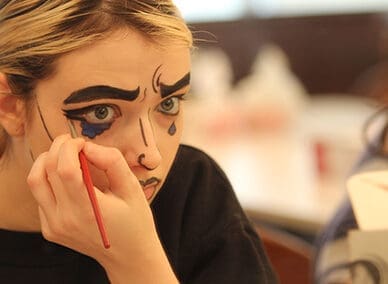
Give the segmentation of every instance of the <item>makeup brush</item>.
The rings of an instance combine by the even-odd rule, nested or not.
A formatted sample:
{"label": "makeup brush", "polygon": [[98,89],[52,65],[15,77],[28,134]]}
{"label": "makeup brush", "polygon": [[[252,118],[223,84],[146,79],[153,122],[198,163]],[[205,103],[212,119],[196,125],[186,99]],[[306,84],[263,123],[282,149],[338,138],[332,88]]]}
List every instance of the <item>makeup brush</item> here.
{"label": "makeup brush", "polygon": [[[101,237],[104,247],[107,249],[111,246],[106,232],[103,220],[94,189],[93,183],[91,177],[87,161],[85,154],[84,154],[82,150],[79,154],[79,159],[82,173],[84,182],[89,196],[97,224]],[[72,138],[77,138],[78,136],[74,125],[72,121],[68,119],[67,120]]]}

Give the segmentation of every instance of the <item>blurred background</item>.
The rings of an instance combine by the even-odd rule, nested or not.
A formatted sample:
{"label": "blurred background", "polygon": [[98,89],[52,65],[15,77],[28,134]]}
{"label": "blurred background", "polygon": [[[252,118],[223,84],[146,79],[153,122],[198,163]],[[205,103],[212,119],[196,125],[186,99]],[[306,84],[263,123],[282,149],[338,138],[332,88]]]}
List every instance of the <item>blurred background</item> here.
{"label": "blurred background", "polygon": [[192,91],[186,105],[186,122],[183,142],[197,146],[212,156],[221,166],[229,177],[239,199],[249,216],[258,223],[275,227],[297,236],[310,243],[332,215],[346,192],[346,180],[363,147],[362,131],[365,121],[383,105],[388,71],[388,0],[313,0],[225,0],[221,1],[189,0],[174,0],[194,33],[197,48],[193,52]]}

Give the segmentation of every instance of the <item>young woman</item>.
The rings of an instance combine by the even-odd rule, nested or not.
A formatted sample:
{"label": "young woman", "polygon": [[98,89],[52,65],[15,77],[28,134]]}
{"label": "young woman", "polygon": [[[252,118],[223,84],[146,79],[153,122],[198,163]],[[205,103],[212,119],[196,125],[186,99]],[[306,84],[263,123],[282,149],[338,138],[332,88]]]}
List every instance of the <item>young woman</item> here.
{"label": "young woman", "polygon": [[[190,62],[191,34],[172,2],[165,0],[95,0],[91,1],[75,0],[8,0],[0,4],[0,227],[0,280],[5,283],[190,283],[273,283],[275,279],[259,239],[242,211],[224,174],[213,161],[199,150],[179,144],[182,131],[183,100],[190,88]],[[81,151],[86,156],[102,216],[111,247],[107,250],[102,244],[80,166],[79,156]],[[80,138],[71,138],[69,125],[73,125]]]}

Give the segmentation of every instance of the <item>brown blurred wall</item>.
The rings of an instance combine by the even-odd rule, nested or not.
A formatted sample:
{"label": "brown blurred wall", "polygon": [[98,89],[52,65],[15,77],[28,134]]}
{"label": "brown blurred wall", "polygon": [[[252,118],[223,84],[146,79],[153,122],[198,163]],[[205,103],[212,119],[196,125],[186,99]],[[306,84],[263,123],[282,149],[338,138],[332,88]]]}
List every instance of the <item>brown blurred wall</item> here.
{"label": "brown blurred wall", "polygon": [[346,93],[351,92],[362,93],[362,80],[367,72],[386,59],[388,54],[387,26],[388,16],[384,13],[369,13],[362,14],[327,15],[285,18],[252,18],[235,21],[225,22],[193,23],[191,27],[195,32],[196,37],[210,39],[214,38],[200,31],[207,31],[215,36],[217,42],[199,42],[198,46],[202,47],[211,46],[220,46],[230,57],[234,73],[234,83],[250,73],[251,65],[258,51],[263,44],[270,42],[277,44],[285,51],[289,58],[292,69],[301,80],[310,94],[335,93]]}

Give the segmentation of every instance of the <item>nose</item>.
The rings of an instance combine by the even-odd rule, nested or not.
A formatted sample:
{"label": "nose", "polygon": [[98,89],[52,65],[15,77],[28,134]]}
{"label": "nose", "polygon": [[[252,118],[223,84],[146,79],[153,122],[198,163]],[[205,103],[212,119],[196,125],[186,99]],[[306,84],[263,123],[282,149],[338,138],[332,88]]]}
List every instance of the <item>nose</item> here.
{"label": "nose", "polygon": [[132,138],[128,144],[132,144],[131,149],[124,154],[130,166],[138,166],[146,169],[151,171],[157,168],[160,164],[162,159],[157,143],[152,124],[152,123],[148,117],[149,116],[139,117],[137,129],[134,132],[132,128],[130,131],[135,135],[131,135]]}

